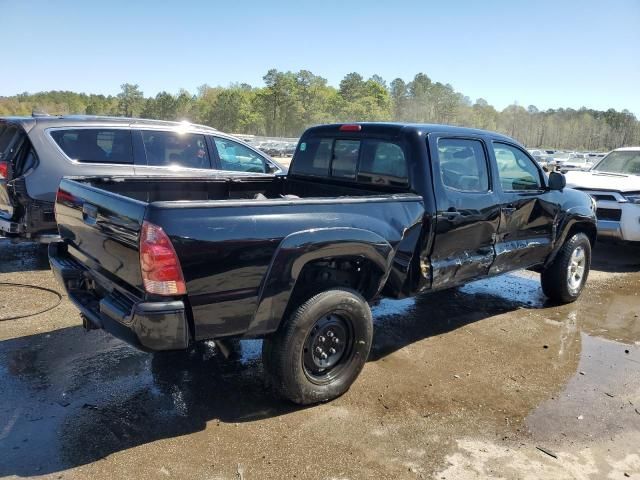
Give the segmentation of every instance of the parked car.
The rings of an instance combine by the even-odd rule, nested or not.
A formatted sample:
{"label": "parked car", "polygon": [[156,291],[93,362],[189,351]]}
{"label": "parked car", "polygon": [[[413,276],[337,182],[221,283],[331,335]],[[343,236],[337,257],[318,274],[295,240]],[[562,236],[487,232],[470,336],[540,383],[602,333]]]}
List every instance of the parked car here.
{"label": "parked car", "polygon": [[545,150],[537,149],[529,149],[528,152],[541,167],[546,171],[548,170],[548,160],[549,156]]}
{"label": "parked car", "polygon": [[58,184],[63,176],[108,175],[206,175],[212,168],[257,173],[284,173],[285,169],[263,153],[239,140],[209,127],[184,123],[137,119],[87,116],[39,116],[0,118],[0,234],[20,239],[34,239],[44,243],[58,239],[53,207]]}
{"label": "parked car", "polygon": [[543,292],[558,303],[577,300],[586,281],[596,232],[595,204],[587,194],[566,188],[563,174],[546,175],[524,149],[512,139],[496,133],[447,126],[363,123],[316,126],[307,130],[300,139],[288,175],[279,177],[220,173],[208,178],[93,177],[61,180],[55,212],[63,242],[49,245],[49,257],[54,273],[91,328],[102,328],[146,350],[181,350],[200,340],[212,339],[224,347],[225,337],[263,338],[263,360],[276,392],[295,403],[306,404],[332,399],[346,391],[362,369],[371,347],[373,326],[369,302],[380,295],[396,298],[457,286],[473,280],[524,268],[540,270]]}
{"label": "parked car", "polygon": [[583,171],[587,171],[593,167],[593,160],[588,154],[582,153],[572,153],[567,160],[563,161],[559,166],[559,170],[563,173],[567,173],[569,171],[574,171],[578,170]]}
{"label": "parked car", "polygon": [[640,242],[640,147],[628,147],[615,150],[607,155],[588,172],[568,172],[567,177],[568,184],[591,195],[597,201],[597,223],[599,235],[619,240],[634,242]]}
{"label": "parked car", "polygon": [[579,153],[573,152],[556,152],[553,156],[549,158],[548,163],[549,167],[557,171],[564,172],[571,170],[575,170],[580,169],[575,166],[579,164]]}

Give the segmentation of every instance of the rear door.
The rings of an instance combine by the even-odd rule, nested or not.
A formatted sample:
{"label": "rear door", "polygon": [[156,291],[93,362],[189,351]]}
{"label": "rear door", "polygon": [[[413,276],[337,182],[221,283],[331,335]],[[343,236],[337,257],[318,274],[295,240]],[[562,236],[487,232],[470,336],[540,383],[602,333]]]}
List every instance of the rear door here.
{"label": "rear door", "polygon": [[543,173],[537,164],[517,145],[501,141],[493,141],[491,148],[497,169],[501,208],[501,220],[496,243],[496,260],[491,270],[493,274],[511,270],[529,267],[543,262],[551,251],[555,231],[554,222],[559,210],[558,193],[546,189]]}
{"label": "rear door", "polygon": [[21,127],[18,125],[0,122],[0,218],[7,220],[12,219],[14,212],[14,207],[12,195],[10,191],[10,185],[11,181],[16,175],[16,171],[18,167],[17,162],[18,158],[22,152],[22,147],[25,143],[26,139],[26,135]]}
{"label": "rear door", "polygon": [[489,161],[488,146],[483,137],[470,135],[458,136],[443,134],[430,134],[428,141],[430,146],[432,174],[437,207],[435,240],[430,258],[432,273],[432,288],[441,288],[461,283],[488,274],[495,256],[494,245],[500,218],[499,198],[494,189]]}

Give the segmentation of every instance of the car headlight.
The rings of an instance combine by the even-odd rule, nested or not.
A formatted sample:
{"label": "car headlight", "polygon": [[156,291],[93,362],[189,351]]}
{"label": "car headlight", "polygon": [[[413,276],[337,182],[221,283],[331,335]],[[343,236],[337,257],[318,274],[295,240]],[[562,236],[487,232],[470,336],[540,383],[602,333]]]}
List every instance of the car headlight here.
{"label": "car headlight", "polygon": [[640,192],[636,193],[636,192],[633,193],[624,195],[627,200],[631,203],[636,204],[640,204]]}

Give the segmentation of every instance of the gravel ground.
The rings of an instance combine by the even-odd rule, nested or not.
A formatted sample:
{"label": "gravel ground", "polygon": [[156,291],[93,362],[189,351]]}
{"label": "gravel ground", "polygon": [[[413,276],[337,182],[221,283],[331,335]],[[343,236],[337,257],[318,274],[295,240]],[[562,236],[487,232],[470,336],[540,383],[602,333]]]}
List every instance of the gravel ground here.
{"label": "gravel ground", "polygon": [[[263,381],[259,341],[239,342],[232,360],[224,360],[208,343],[190,354],[154,355],[140,352],[100,331],[83,332],[76,308],[50,290],[61,292],[49,271],[45,254],[32,244],[12,245],[0,239],[0,283],[0,301],[0,351],[0,477],[88,478],[308,479],[374,479],[589,478],[640,478],[640,249],[602,243],[595,252],[593,272],[582,298],[572,305],[552,306],[542,297],[537,274],[523,272],[474,283],[455,290],[398,301],[384,300],[374,307],[375,328],[374,347],[363,373],[348,393],[333,402],[304,409],[274,399]],[[42,287],[48,290],[21,287],[14,284]]]}

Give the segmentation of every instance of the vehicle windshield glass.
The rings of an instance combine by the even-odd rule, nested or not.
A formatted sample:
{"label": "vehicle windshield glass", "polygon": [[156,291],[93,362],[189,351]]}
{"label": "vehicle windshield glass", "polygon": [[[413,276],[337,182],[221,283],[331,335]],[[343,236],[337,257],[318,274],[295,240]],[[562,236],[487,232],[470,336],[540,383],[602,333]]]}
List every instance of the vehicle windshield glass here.
{"label": "vehicle windshield glass", "polygon": [[569,153],[562,153],[554,155],[556,156],[553,157],[558,160],[567,160],[572,157],[571,156]]}
{"label": "vehicle windshield glass", "polygon": [[640,175],[640,150],[638,151],[614,151],[609,154],[603,159],[598,164],[593,170],[595,171],[612,173],[625,174]]}

